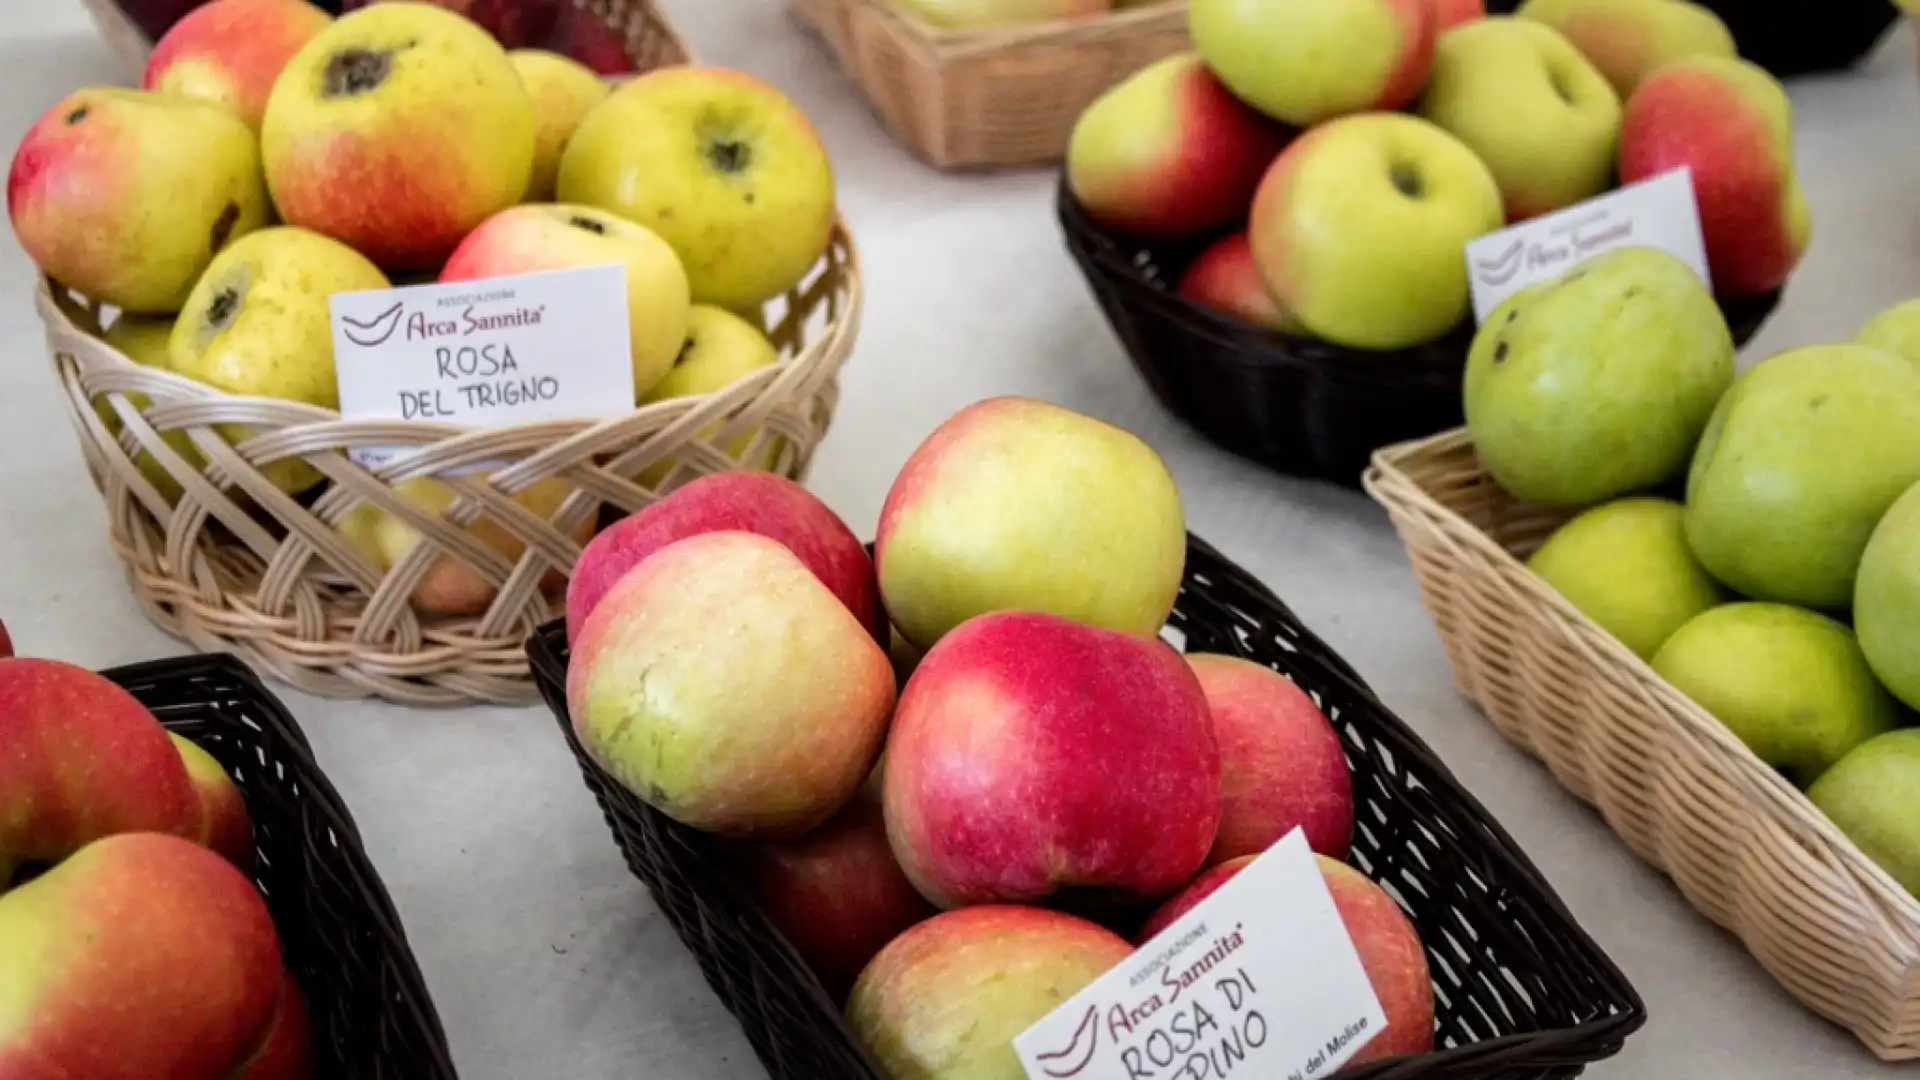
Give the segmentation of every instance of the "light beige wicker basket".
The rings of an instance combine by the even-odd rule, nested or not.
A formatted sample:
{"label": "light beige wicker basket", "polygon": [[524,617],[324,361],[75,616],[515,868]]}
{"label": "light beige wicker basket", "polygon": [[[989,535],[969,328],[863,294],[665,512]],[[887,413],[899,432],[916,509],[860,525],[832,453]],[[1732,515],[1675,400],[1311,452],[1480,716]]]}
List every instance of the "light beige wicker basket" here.
{"label": "light beige wicker basket", "polygon": [[797,17],[824,38],[835,58],[895,137],[923,160],[944,170],[1047,165],[1062,160],[1074,122],[1093,99],[1144,65],[1191,47],[1187,31],[1185,0],[1166,0],[1090,18],[1029,25],[966,30],[939,30],[895,11],[890,0],[789,0]]}
{"label": "light beige wicker basket", "polygon": [[1363,479],[1367,491],[1386,508],[1405,543],[1427,608],[1437,625],[1458,686],[1512,743],[1543,762],[1572,793],[1596,808],[1639,857],[1671,877],[1695,908],[1732,933],[1800,1002],[1851,1031],[1877,1055],[1890,1060],[1920,1059],[1920,903],[1860,852],[1782,776],[1765,765],[1726,729],[1525,567],[1522,561],[1568,515],[1515,501],[1486,474],[1464,429],[1379,450]]}

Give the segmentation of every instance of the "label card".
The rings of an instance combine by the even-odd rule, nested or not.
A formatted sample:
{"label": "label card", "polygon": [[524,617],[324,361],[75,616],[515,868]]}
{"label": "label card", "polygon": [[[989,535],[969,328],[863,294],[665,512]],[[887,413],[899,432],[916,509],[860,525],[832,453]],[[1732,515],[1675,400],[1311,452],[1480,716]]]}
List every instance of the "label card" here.
{"label": "label card", "polygon": [[1030,1080],[1302,1080],[1330,1076],[1388,1026],[1386,1019],[1302,831],[1293,831],[1122,963],[1012,1040],[1015,1051]]}
{"label": "label card", "polygon": [[1466,252],[1475,319],[1481,322],[1503,300],[1528,285],[1558,276],[1589,257],[1623,246],[1659,247],[1680,259],[1712,288],[1690,170],[1681,167],[1469,241]]}
{"label": "label card", "polygon": [[[340,412],[345,419],[433,421],[474,428],[623,415],[636,407],[624,266],[610,265],[446,283],[334,294],[330,301]],[[364,467],[379,467],[408,454],[412,447],[354,447],[349,456]]]}

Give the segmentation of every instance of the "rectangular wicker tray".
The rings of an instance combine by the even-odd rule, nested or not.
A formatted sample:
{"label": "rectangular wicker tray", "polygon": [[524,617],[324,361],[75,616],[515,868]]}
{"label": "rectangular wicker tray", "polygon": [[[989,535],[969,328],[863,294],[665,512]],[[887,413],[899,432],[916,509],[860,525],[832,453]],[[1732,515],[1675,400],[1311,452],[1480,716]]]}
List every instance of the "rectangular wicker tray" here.
{"label": "rectangular wicker tray", "polygon": [[[1202,541],[1190,537],[1186,581],[1169,625],[1169,638],[1188,650],[1230,653],[1270,665],[1310,692],[1332,718],[1347,745],[1359,818],[1351,862],[1395,893],[1427,944],[1437,997],[1438,1051],[1343,1071],[1341,1080],[1562,1080],[1615,1053],[1645,1019],[1643,1002],[1615,965],[1578,925],[1524,853],[1410,729],[1382,705],[1349,666],[1300,623],[1277,597]],[[881,1080],[883,1074],[853,1042],[834,1003],[794,951],[722,869],[709,838],[669,820],[623,789],[583,752],[568,721],[564,687],[567,652],[563,623],[544,627],[527,645],[535,676],[632,871],[640,878],[699,963],[716,994],[737,1018],[773,1080]]]}
{"label": "rectangular wicker tray", "polygon": [[1518,502],[1482,470],[1464,429],[1379,450],[1364,480],[1368,492],[1387,509],[1406,546],[1425,604],[1440,632],[1458,687],[1514,745],[1543,762],[1567,789],[1597,810],[1640,858],[1669,876],[1695,908],[1740,939],[1760,964],[1807,1007],[1850,1030],[1878,1056],[1891,1060],[1920,1059],[1920,904],[1846,839],[1785,778],[1766,766],[1726,729],[1526,568],[1522,562],[1567,515]]}

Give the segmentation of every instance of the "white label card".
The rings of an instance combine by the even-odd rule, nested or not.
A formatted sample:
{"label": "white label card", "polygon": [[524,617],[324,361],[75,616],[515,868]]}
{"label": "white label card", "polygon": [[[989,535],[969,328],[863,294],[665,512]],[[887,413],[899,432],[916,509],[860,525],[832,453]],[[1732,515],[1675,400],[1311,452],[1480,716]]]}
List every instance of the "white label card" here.
{"label": "white label card", "polygon": [[[456,282],[334,294],[330,306],[341,415],[346,419],[432,421],[472,428],[623,415],[636,407],[624,266],[608,265]],[[366,446],[353,448],[348,456],[364,467],[379,467],[409,453],[411,448]]]}
{"label": "white label card", "polygon": [[1303,833],[1296,829],[1119,965],[1012,1040],[1014,1048],[1030,1080],[1294,1080],[1329,1076],[1387,1027],[1387,1021]]}
{"label": "white label card", "polygon": [[1711,289],[1711,281],[1690,169],[1674,169],[1469,241],[1466,253],[1475,320],[1482,322],[1499,303],[1528,285],[1558,276],[1586,259],[1623,246],[1659,247],[1680,259]]}

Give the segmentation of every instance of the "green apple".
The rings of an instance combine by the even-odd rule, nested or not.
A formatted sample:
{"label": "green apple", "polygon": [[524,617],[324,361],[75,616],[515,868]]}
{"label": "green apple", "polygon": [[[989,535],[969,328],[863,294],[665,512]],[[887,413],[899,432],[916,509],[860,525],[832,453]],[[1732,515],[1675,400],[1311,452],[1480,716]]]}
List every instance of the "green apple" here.
{"label": "green apple", "polygon": [[1528,560],[1528,565],[1569,602],[1643,659],[1650,659],[1676,630],[1704,611],[1728,599],[1724,592],[1697,562],[1685,544],[1682,507],[1669,499],[1631,496],[1584,510],[1557,529]]}
{"label": "green apple", "polygon": [[1824,609],[1842,609],[1853,600],[1857,567],[1874,527],[1893,502],[1920,477],[1920,368],[1881,350],[1857,344],[1806,346],[1773,355],[1741,375],[1717,407],[1694,457],[1686,487],[1688,541],[1702,564],[1722,582],[1748,597]]}
{"label": "green apple", "polygon": [[1526,287],[1497,306],[1477,331],[1469,353],[1464,384],[1465,418],[1483,466],[1504,489],[1523,499],[1549,505],[1583,505],[1654,487],[1682,472],[1719,398],[1734,378],[1734,345],[1723,315],[1701,280],[1676,257],[1654,248],[1623,247],[1595,256],[1555,279]]}
{"label": "green apple", "polygon": [[[684,343],[666,376],[638,398],[641,404],[716,392],[756,370],[773,365],[779,359],[777,350],[761,331],[745,319],[729,311],[705,305],[694,305],[689,312]],[[669,456],[641,473],[640,482],[658,491],[677,460]],[[770,440],[756,460],[740,462],[747,468],[771,468],[780,446],[778,438]],[[737,436],[725,449],[737,459],[744,455],[758,429],[750,429]],[[717,423],[703,430],[702,437],[708,436],[718,427]]]}
{"label": "green apple", "polygon": [[1899,726],[1898,705],[1874,677],[1850,629],[1825,615],[1782,604],[1740,601],[1711,608],[1676,630],[1652,659],[1652,669],[1731,730],[1756,755],[1804,788],[1862,742]]}
{"label": "green apple", "polygon": [[1432,61],[1436,16],[1431,0],[1189,0],[1188,31],[1203,61],[1236,95],[1273,118],[1302,129],[1341,115],[1401,108],[1419,92]]}
{"label": "green apple", "polygon": [[1623,99],[1628,98],[1647,75],[1671,62],[1693,56],[1736,57],[1735,39],[1721,19],[1706,7],[1683,0],[1526,0],[1515,14],[1554,27],[1570,39],[1609,81]]}
{"label": "green apple", "polygon": [[535,121],[535,154],[531,178],[522,202],[552,202],[560,159],[566,145],[587,113],[610,93],[610,86],[595,71],[570,58],[540,49],[518,49],[507,54],[531,99]]}
{"label": "green apple", "polygon": [[1920,728],[1885,733],[1860,745],[1829,769],[1806,793],[1814,806],[1823,812],[1839,830],[1910,893],[1920,896]]}
{"label": "green apple", "polygon": [[1499,187],[1485,164],[1464,144],[1427,120],[1395,113],[1370,113],[1333,120],[1294,140],[1272,165],[1255,195],[1248,231],[1255,264],[1272,297],[1315,337],[1355,348],[1382,350],[1402,348],[1441,337],[1470,314],[1465,244],[1500,227],[1503,221]]}
{"label": "green apple", "polygon": [[1882,349],[1916,364],[1920,364],[1920,298],[1897,304],[1883,310],[1869,319],[1858,329],[1853,338],[1854,342]]}
{"label": "green apple", "polygon": [[1623,104],[1609,83],[1562,34],[1542,23],[1492,15],[1449,31],[1437,43],[1434,66],[1417,111],[1460,139],[1487,163],[1502,191],[1508,222],[1523,220],[1599,194],[1612,185],[1614,152],[1620,128]]}
{"label": "green apple", "polygon": [[1894,695],[1911,707],[1920,708],[1920,483],[1909,488],[1892,505],[1875,526],[1859,561],[1853,597],[1853,623],[1863,651],[1876,674]]}

